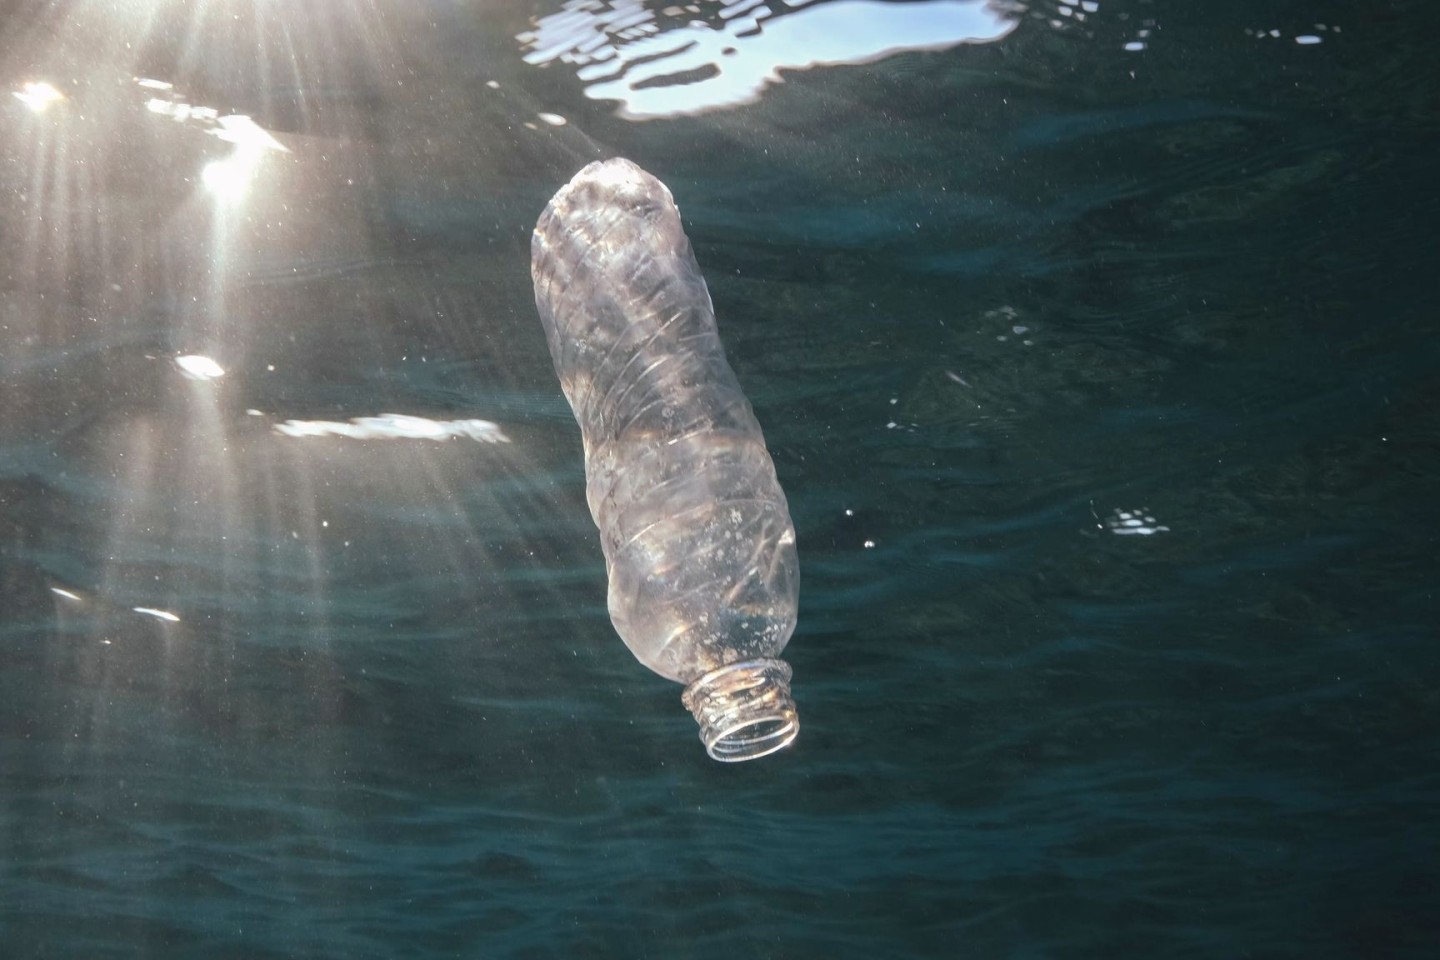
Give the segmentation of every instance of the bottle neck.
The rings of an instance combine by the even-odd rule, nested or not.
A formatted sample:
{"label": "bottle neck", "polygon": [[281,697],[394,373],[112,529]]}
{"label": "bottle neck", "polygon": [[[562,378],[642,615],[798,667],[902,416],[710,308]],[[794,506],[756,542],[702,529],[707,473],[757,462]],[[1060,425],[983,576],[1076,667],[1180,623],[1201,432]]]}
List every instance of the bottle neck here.
{"label": "bottle neck", "polygon": [[700,724],[700,737],[711,757],[721,762],[738,762],[766,756],[787,747],[798,735],[798,715],[790,692],[791,666],[778,659],[759,658],[733,663],[707,673],[689,685],[682,695],[682,701]]}

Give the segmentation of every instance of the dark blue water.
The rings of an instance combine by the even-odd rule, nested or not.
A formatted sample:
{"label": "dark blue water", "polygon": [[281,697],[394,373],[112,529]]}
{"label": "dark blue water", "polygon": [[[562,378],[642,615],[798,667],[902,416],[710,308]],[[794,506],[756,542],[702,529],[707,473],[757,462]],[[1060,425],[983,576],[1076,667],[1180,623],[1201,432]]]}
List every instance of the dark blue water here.
{"label": "dark blue water", "polygon": [[[0,6],[0,144],[0,957],[308,958],[559,957],[1432,957],[1440,940],[1439,378],[1437,329],[1440,117],[1433,4],[1099,2],[1095,4],[733,4],[171,3]],[[675,685],[645,671],[610,628],[598,538],[585,505],[579,433],[561,395],[531,299],[529,232],[549,196],[586,162],[627,155],[669,184],[709,282],[730,360],[755,407],[797,523],[802,574],[800,625],[789,646],[802,733],[788,752],[737,766],[708,760]]]}

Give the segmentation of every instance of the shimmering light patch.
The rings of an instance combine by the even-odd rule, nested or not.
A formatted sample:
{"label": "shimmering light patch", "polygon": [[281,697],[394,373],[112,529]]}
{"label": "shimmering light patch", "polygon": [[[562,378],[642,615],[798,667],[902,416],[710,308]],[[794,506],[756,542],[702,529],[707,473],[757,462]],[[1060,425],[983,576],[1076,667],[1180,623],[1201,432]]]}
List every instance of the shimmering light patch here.
{"label": "shimmering light patch", "polygon": [[179,622],[180,618],[176,615],[168,611],[156,608],[142,606],[132,608],[134,612],[152,617],[169,622]]}
{"label": "shimmering light patch", "polygon": [[348,422],[288,420],[274,425],[275,432],[292,437],[308,437],[331,436],[358,439],[389,439],[396,438],[442,440],[454,437],[464,437],[487,443],[510,443],[509,439],[497,424],[489,421],[476,419],[444,421],[399,414],[383,414],[378,416],[355,418]]}
{"label": "shimmering light patch", "polygon": [[1104,527],[1115,535],[1136,535],[1147,536],[1171,530],[1168,526],[1158,524],[1156,517],[1150,513],[1146,507],[1138,510],[1115,509],[1104,522]]}
{"label": "shimmering light patch", "polygon": [[[1292,37],[1294,43],[1304,46],[1317,45],[1322,43],[1324,38],[1321,34],[1331,32],[1339,34],[1342,29],[1338,26],[1333,26],[1322,23],[1312,24],[1316,33],[1297,34]],[[1284,35],[1280,29],[1274,28],[1267,29],[1261,28],[1245,28],[1243,32],[1247,35],[1261,40],[1282,39]]]}
{"label": "shimmering light patch", "polygon": [[59,596],[73,601],[80,602],[82,598],[78,595],[66,589],[53,586],[50,588],[51,592]]}
{"label": "shimmering light patch", "polygon": [[1151,38],[1158,26],[1157,21],[1151,17],[1140,20],[1133,39],[1123,44],[1123,49],[1128,52],[1140,52],[1149,48]]}
{"label": "shimmering light patch", "polygon": [[540,120],[552,126],[564,126],[567,122],[565,117],[556,114],[543,112],[536,115]]}
{"label": "shimmering light patch", "polygon": [[213,123],[219,119],[219,112],[215,109],[157,98],[150,98],[145,105],[148,111],[171,119],[180,123],[194,121],[201,123]]}
{"label": "shimmering light patch", "polygon": [[174,362],[184,376],[193,380],[212,380],[224,376],[225,372],[213,359],[202,355],[183,355],[175,358]]}
{"label": "shimmering light patch", "polygon": [[[636,119],[698,114],[754,101],[768,86],[781,81],[780,71],[834,65],[871,63],[900,52],[945,49],[959,44],[996,41],[1012,32],[1017,21],[985,0],[914,0],[900,4],[873,0],[846,0],[804,7],[792,1],[780,17],[767,5],[745,0],[722,4],[714,23],[660,12],[684,23],[658,24],[655,13],[637,3],[568,0],[560,13],[538,19],[534,30],[518,35],[528,63],[539,65],[558,61],[574,67],[590,98],[620,101],[620,116]],[[682,13],[699,12],[688,5]]]}
{"label": "shimmering light patch", "polygon": [[237,202],[245,197],[252,179],[255,166],[253,159],[242,154],[238,154],[223,160],[215,161],[208,164],[202,170],[202,181],[211,194],[218,199],[230,202]]}
{"label": "shimmering light patch", "polygon": [[26,82],[19,91],[13,92],[13,96],[22,102],[34,112],[39,113],[44,111],[54,103],[65,99],[64,94],[47,82]]}
{"label": "shimmering light patch", "polygon": [[248,115],[235,115],[221,116],[216,119],[217,129],[210,131],[220,139],[233,143],[242,148],[251,150],[290,153],[291,151],[255,122]]}
{"label": "shimmering light patch", "polygon": [[237,153],[292,152],[246,114],[223,115],[215,108],[189,103],[173,85],[164,81],[142,78],[135,81],[137,85],[152,94],[144,105],[149,112],[198,129],[217,138],[236,145]]}

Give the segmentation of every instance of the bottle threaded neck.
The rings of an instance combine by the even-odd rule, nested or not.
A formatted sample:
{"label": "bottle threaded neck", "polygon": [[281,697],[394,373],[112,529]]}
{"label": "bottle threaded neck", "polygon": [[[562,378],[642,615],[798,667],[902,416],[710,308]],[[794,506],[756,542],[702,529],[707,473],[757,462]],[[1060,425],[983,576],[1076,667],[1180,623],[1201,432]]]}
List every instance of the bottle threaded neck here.
{"label": "bottle threaded neck", "polygon": [[729,664],[705,674],[688,686],[682,695],[682,701],[700,724],[700,737],[711,757],[720,762],[738,762],[766,756],[787,747],[798,735],[798,715],[790,692],[791,666],[779,659],[759,658]]}

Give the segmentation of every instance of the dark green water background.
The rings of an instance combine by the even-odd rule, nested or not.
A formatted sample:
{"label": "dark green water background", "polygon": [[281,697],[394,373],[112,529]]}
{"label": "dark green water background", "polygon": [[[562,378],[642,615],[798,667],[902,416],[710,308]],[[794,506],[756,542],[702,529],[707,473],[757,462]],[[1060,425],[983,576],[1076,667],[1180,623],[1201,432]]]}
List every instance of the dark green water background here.
{"label": "dark green water background", "polygon": [[[631,122],[583,96],[573,69],[525,65],[516,35],[558,5],[324,2],[271,7],[215,1],[122,10],[99,2],[0,5],[0,90],[49,78],[69,99],[41,115],[8,95],[0,106],[0,958],[1433,957],[1440,948],[1440,651],[1436,596],[1440,83],[1434,4],[1101,2],[1083,23],[1042,5],[999,42],[788,74],[756,103],[693,117]],[[801,622],[789,648],[802,731],[790,752],[738,767],[708,761],[675,687],[637,665],[608,625],[599,543],[584,503],[579,434],[559,393],[530,294],[528,233],[550,194],[586,162],[626,155],[670,184],[708,279],[731,362],[755,405],[797,524],[802,568]],[[231,149],[213,130],[145,110],[133,77],[166,79],[190,102],[250,116],[283,143],[245,201],[225,207],[203,193],[201,168]],[[494,420],[512,442],[286,438],[271,428],[285,418],[344,421],[384,413]],[[179,377],[172,356],[211,355],[227,374],[206,384]],[[1116,536],[1117,512],[1143,509],[1157,533]]]}

